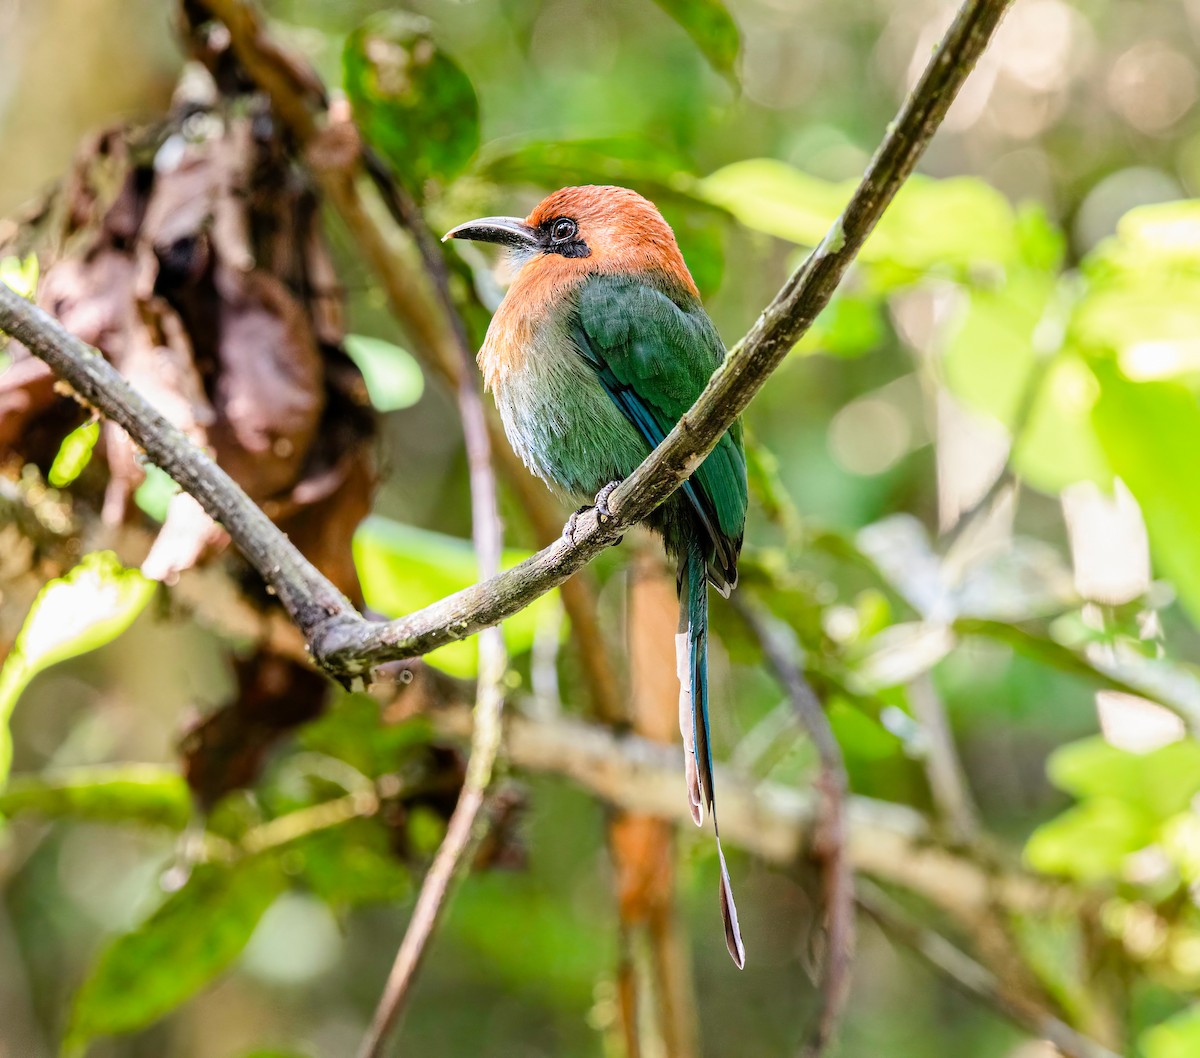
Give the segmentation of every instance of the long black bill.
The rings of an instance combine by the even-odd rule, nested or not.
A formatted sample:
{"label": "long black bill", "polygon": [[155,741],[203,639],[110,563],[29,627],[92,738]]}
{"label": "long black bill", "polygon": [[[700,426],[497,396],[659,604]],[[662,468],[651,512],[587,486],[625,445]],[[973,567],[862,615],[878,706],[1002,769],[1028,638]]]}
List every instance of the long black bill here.
{"label": "long black bill", "polygon": [[443,241],[451,239],[462,239],[480,242],[490,242],[520,249],[531,249],[539,245],[539,236],[536,230],[532,228],[519,218],[505,217],[488,217],[467,222],[454,228],[443,236]]}

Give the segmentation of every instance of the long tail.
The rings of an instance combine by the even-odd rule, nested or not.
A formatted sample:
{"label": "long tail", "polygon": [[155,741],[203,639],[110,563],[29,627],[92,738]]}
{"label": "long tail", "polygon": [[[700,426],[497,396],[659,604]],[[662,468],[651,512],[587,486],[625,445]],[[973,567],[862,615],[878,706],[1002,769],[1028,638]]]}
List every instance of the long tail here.
{"label": "long tail", "polygon": [[728,950],[738,968],[744,967],[745,954],[728,872],[720,841],[716,815],[708,708],[708,587],[707,564],[699,538],[693,538],[689,543],[679,571],[680,620],[677,638],[677,671],[680,682],[679,720],[685,748],[686,779],[692,816],[697,825],[702,825],[705,803],[712,814],[720,864],[720,901]]}

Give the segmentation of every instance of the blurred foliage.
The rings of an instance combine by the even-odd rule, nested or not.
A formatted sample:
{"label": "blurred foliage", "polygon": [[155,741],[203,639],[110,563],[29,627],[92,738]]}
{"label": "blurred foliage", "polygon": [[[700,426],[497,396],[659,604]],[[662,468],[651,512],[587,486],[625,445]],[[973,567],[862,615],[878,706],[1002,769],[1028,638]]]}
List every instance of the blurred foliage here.
{"label": "blurred foliage", "polygon": [[0,670],[0,780],[6,779],[11,761],[11,745],[7,722],[20,695],[39,671],[106,644],[126,630],[149,601],[156,586],[136,571],[124,569],[113,552],[92,552],[69,573],[48,583],[39,593]]}
{"label": "blurred foliage", "polygon": [[[932,746],[921,699],[944,710],[985,825],[1039,877],[1070,887],[1069,906],[1015,916],[1009,924],[1034,981],[1068,1017],[1144,1058],[1180,1058],[1200,1051],[1200,1021],[1188,998],[1200,984],[1200,750],[1193,736],[1200,719],[1200,503],[1191,484],[1200,455],[1200,198],[1197,62],[1177,42],[1200,31],[1191,7],[1033,0],[1018,6],[931,149],[929,171],[904,187],[837,296],[749,412],[752,507],[742,584],[794,630],[845,755],[854,791],[939,814],[926,770]],[[415,864],[429,855],[444,827],[431,730],[424,721],[385,722],[372,698],[349,694],[277,752],[256,789],[230,795],[202,822],[169,760],[178,718],[157,696],[208,703],[228,678],[210,634],[137,618],[153,589],[102,551],[42,589],[0,672],[2,738],[14,703],[17,772],[0,795],[6,840],[25,854],[0,868],[33,1005],[31,1040],[137,1033],[104,1054],[191,1054],[184,1033],[216,1032],[204,987],[231,972],[255,1033],[232,1036],[223,1053],[249,1054],[254,1040],[317,1055],[351,1051],[399,935]],[[725,338],[743,333],[790,269],[829,232],[940,22],[936,5],[735,3],[421,2],[405,13],[365,0],[335,6],[292,0],[268,5],[331,82],[341,82],[367,141],[423,202],[435,227],[487,212],[522,213],[547,190],[578,181],[629,184],[662,206]],[[532,780],[528,871],[472,877],[454,906],[405,1029],[424,1053],[606,1054],[616,942],[601,811],[566,784]],[[390,617],[427,604],[476,580],[463,454],[451,400],[422,380],[351,245],[337,259],[357,333],[346,342],[384,424],[385,484],[354,545],[368,606]],[[796,880],[734,859],[752,962],[735,981],[706,926],[715,867],[710,849],[684,845],[680,859],[682,918],[692,928],[705,1054],[781,1053],[795,1046],[811,991],[803,938],[813,905]],[[1016,1036],[916,973],[867,934],[841,1055],[1016,1055]],[[714,605],[714,739],[720,754],[754,779],[806,786],[814,761],[738,618]],[[539,708],[579,710],[584,694],[553,593],[505,624],[514,691],[532,690]],[[478,324],[501,292],[490,257],[455,247],[455,291]],[[84,494],[96,426],[69,435],[50,471],[50,484]],[[614,640],[623,629],[624,582],[609,558],[601,612]],[[475,672],[470,641],[439,649],[429,661],[457,678]],[[0,277],[28,293],[37,285],[37,258],[4,257]],[[271,932],[269,907],[298,897],[310,928]],[[136,498],[159,521],[174,487],[152,471]],[[524,517],[509,503],[507,565],[531,553]],[[80,892],[78,848],[100,879],[123,878],[106,897]],[[62,981],[82,982],[64,1027]],[[339,923],[323,955],[320,908]],[[1135,714],[1111,713],[1113,696],[1138,700]],[[180,846],[123,844],[168,833]],[[253,935],[266,954],[237,962]]]}
{"label": "blurred foliage", "polygon": [[348,36],[343,54],[345,88],[357,122],[368,142],[382,153],[402,178],[419,188],[428,178],[446,179],[459,174],[479,144],[478,102],[471,82],[459,66],[438,47],[427,21],[399,11],[375,16]]}
{"label": "blurred foliage", "polygon": [[[260,856],[228,866],[201,865],[192,870],[189,878],[136,930],[117,939],[100,957],[76,998],[64,1048],[69,1053],[82,1053],[87,1042],[99,1035],[128,1032],[150,1023],[185,1001],[229,965],[247,943],[260,918],[283,889],[284,877],[274,857]],[[146,970],[154,965],[169,971],[148,975]]]}

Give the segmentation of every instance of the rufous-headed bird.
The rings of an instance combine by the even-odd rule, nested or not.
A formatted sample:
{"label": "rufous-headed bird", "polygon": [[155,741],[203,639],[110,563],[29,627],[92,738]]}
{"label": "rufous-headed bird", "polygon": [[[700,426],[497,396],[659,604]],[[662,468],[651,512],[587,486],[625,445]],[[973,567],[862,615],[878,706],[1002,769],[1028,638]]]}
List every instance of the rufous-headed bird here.
{"label": "rufous-headed bird", "polygon": [[[459,225],[444,237],[502,244],[510,250],[518,270],[489,327],[478,358],[486,386],[493,392],[510,443],[533,473],[574,498],[595,498],[602,515],[612,487],[634,470],[689,409],[725,356],[725,347],[704,308],[670,226],[651,202],[631,190],[608,185],[561,188],[542,201],[527,218],[489,217]],[[747,475],[740,423],[735,423],[679,490],[647,519],[678,564],[677,583],[681,606],[676,662],[681,684],[680,711],[691,813],[699,826],[706,802],[716,824],[708,712],[708,583],[726,596],[735,585],[747,507]],[[745,960],[728,873],[717,833],[721,905],[728,949],[739,968]]]}

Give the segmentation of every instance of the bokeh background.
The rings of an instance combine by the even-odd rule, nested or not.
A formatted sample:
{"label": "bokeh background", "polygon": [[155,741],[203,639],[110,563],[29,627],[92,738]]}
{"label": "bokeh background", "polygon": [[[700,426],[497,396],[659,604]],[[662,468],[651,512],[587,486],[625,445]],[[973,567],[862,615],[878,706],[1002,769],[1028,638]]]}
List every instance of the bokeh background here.
{"label": "bokeh background", "polygon": [[[751,589],[796,631],[843,748],[855,793],[914,806],[956,838],[1063,883],[1063,907],[1009,921],[1034,978],[1067,1019],[1124,1052],[1164,1058],[1200,1053],[1200,1016],[1188,1011],[1200,974],[1194,886],[1200,877],[1200,754],[1188,733],[1200,715],[1196,623],[1200,616],[1200,403],[1200,122],[1200,2],[1018,0],[922,162],[927,179],[905,193],[834,304],[753,404],[746,421],[763,455],[747,539]],[[455,174],[430,178],[421,195],[436,231],[482,213],[524,213],[546,189],[570,182],[626,182],[658,201],[672,222],[721,334],[734,342],[834,217],[954,10],[928,0],[729,0],[741,55],[724,74],[660,6],[636,0],[426,0],[407,5],[467,75],[479,101],[479,147]],[[616,917],[602,805],[564,781],[521,775],[527,806],[518,827],[526,865],[472,876],[458,893],[401,1030],[412,1054],[614,1055]],[[91,1044],[92,1056],[346,1055],[354,1051],[404,927],[412,891],[409,868],[381,853],[363,867],[361,893],[299,882],[270,904],[233,969],[151,1027]],[[180,838],[169,829],[16,811],[0,835],[0,1056],[36,1058],[55,1053],[76,993],[102,949],[158,905]],[[182,65],[170,5],[156,0],[7,0],[0,10],[0,216],[11,213],[65,170],[82,136],[117,119],[151,120],[165,111]],[[353,333],[388,344],[359,349],[393,385],[381,416],[376,520],[359,549],[368,600],[381,609],[424,601],[471,579],[466,464],[453,396],[422,376],[352,240],[333,222],[329,234]],[[180,729],[230,693],[228,642],[152,605],[112,643],[37,675],[13,710],[14,776],[130,761],[173,768]],[[731,854],[750,963],[733,971],[716,927],[713,850],[691,832],[680,834],[680,914],[690,941],[703,1055],[791,1054],[814,1011],[817,895],[810,879]],[[864,921],[838,1055],[1048,1057],[1056,1052],[957,991]],[[718,753],[755,780],[805,787],[814,757],[737,618],[715,601],[714,722]],[[515,702],[540,710],[583,712],[581,679],[559,644],[562,612],[553,600],[513,633]],[[386,4],[271,1],[273,31],[338,86],[345,38]],[[279,748],[261,788],[226,811],[269,815],[302,800],[297,776],[348,765],[344,733],[318,731]],[[628,550],[602,557],[601,617],[621,656]],[[958,751],[972,808],[940,795],[927,765],[945,728]],[[485,254],[464,253],[486,302],[503,278]],[[534,541],[514,499],[504,496],[509,545],[529,549]],[[439,836],[433,818],[411,849],[415,874]],[[470,649],[442,658],[456,676],[471,674]],[[384,737],[356,713],[361,739]]]}

